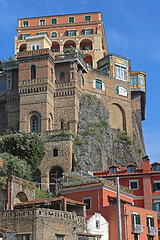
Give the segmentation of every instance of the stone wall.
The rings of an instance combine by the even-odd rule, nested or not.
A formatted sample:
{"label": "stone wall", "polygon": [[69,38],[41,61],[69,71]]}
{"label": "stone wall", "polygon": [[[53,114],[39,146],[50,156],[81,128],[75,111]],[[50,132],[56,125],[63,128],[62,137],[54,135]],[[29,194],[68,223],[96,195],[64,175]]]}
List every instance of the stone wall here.
{"label": "stone wall", "polygon": [[53,240],[57,240],[56,235],[64,235],[66,240],[71,240],[76,238],[76,231],[77,227],[80,232],[86,228],[86,221],[84,217],[77,216],[75,213],[56,210],[50,209],[44,209],[41,208],[37,209],[26,209],[22,210],[2,211],[0,213],[0,226],[17,232],[18,240],[22,240],[22,235],[29,235],[29,239],[40,240],[38,239]]}
{"label": "stone wall", "polygon": [[109,123],[110,116],[109,109],[105,106],[108,104],[102,102],[100,98],[95,95],[87,94],[83,94],[80,101],[79,118],[78,141],[74,141],[74,146],[73,150],[74,156],[74,170],[79,170],[80,169],[86,171],[88,170],[95,171],[104,169],[113,164],[118,166],[122,166],[131,163],[140,164],[142,157],[144,153],[143,144],[140,133],[134,129],[134,134],[136,131],[137,137],[134,138],[134,144],[132,139],[119,129],[112,129]]}

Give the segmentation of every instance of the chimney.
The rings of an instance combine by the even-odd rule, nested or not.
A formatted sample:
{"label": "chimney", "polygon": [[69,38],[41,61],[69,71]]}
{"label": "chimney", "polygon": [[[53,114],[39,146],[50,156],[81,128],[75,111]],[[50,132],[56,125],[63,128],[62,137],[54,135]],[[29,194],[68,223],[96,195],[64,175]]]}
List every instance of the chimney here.
{"label": "chimney", "polygon": [[148,156],[147,155],[142,158],[143,162],[143,172],[149,172],[150,170],[150,160]]}

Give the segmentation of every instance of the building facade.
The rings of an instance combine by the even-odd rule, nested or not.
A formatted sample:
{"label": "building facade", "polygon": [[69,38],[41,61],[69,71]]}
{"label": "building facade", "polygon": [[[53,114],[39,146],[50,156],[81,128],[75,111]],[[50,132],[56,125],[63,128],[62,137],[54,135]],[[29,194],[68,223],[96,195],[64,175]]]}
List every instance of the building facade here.
{"label": "building facade", "polygon": [[[19,19],[19,25],[17,29],[18,35],[15,39],[15,61],[10,61],[3,64],[3,70],[0,77],[0,135],[8,134],[15,131],[24,131],[30,133],[36,132],[45,141],[46,149],[46,153],[44,158],[36,173],[38,181],[42,182],[44,188],[49,188],[49,184],[52,184],[53,178],[62,176],[62,172],[69,172],[74,170],[72,149],[74,137],[77,133],[79,116],[79,104],[82,94],[91,94],[99,98],[108,109],[110,114],[109,121],[111,128],[119,129],[126,132],[132,138],[136,135],[143,153],[145,151],[141,123],[145,118],[145,102],[146,74],[142,72],[131,72],[131,62],[126,58],[113,54],[108,54],[102,18],[100,11],[95,13],[88,13],[58,16],[39,17],[33,18]],[[69,54],[64,50],[70,47],[77,49]],[[85,54],[84,60],[78,50]],[[133,126],[135,121],[136,127]]]}
{"label": "building facade", "polygon": [[[90,183],[73,186],[66,187],[59,191],[63,196],[71,198],[77,201],[81,201],[87,204],[86,209],[87,219],[91,219],[92,223],[92,230],[94,230],[94,225],[98,226],[96,230],[98,233],[98,229],[101,229],[101,234],[103,235],[103,228],[104,220],[101,218],[96,218],[95,215],[96,213],[100,213],[105,219],[109,224],[109,232],[103,236],[107,238],[107,234],[110,240],[114,239],[117,240],[119,239],[118,234],[118,222],[117,201],[117,197],[116,186],[111,182],[106,183],[104,182],[97,182],[93,183]],[[121,212],[122,240],[127,240],[145,240],[158,240],[158,227],[157,214],[155,211],[142,208],[134,206],[134,202],[135,196],[126,189],[122,189],[124,190],[120,190]]]}
{"label": "building facade", "polygon": [[115,182],[117,175],[120,179],[120,185],[124,186],[132,190],[135,196],[134,202],[136,206],[141,207],[147,209],[153,210],[157,212],[158,223],[159,233],[159,239],[160,237],[160,163],[155,162],[151,164],[149,159],[147,155],[143,159],[143,165],[141,166],[137,166],[133,164],[127,164],[129,165],[123,167],[111,166],[107,169],[103,171],[95,172],[94,174],[95,176],[104,178]]}

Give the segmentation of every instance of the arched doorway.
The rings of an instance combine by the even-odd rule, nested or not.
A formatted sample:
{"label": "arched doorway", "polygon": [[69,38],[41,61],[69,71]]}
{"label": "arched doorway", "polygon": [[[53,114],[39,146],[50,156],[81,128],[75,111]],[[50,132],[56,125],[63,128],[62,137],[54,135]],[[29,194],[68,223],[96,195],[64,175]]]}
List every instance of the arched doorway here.
{"label": "arched doorway", "polygon": [[25,193],[23,192],[18,192],[14,200],[14,205],[19,204],[17,203],[27,202],[28,200],[28,199]]}
{"label": "arched doorway", "polygon": [[76,48],[76,43],[74,41],[70,40],[69,40],[65,42],[64,46],[64,50],[67,48],[72,46],[72,47]]}
{"label": "arched doorway", "polygon": [[26,44],[22,44],[19,49],[19,52],[22,52],[26,50],[27,49],[27,45]]}
{"label": "arched doorway", "polygon": [[81,41],[80,44],[80,50],[92,50],[93,49],[92,45],[92,41],[88,39],[85,39]]}
{"label": "arched doorway", "polygon": [[110,118],[110,123],[112,128],[120,129],[126,131],[126,115],[124,109],[118,104],[115,103],[111,105]]}
{"label": "arched doorway", "polygon": [[50,192],[53,192],[51,193],[55,192],[56,188],[56,179],[62,177],[63,171],[63,169],[62,168],[58,166],[55,166],[51,168],[49,174],[49,188]]}

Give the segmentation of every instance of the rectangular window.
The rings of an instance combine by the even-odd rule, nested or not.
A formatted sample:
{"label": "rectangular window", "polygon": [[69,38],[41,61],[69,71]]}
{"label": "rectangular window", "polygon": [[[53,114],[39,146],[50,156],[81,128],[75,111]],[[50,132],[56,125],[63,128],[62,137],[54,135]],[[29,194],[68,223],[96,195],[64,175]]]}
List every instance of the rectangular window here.
{"label": "rectangular window", "polygon": [[40,20],[39,25],[45,25],[45,20]]}
{"label": "rectangular window", "polygon": [[23,21],[23,27],[28,27],[28,21]]}
{"label": "rectangular window", "polygon": [[156,192],[160,192],[160,181],[154,181],[153,186],[153,191]]}
{"label": "rectangular window", "polygon": [[94,33],[93,30],[94,29],[83,29],[82,31],[82,35],[90,35]]}
{"label": "rectangular window", "polygon": [[137,224],[140,225],[140,215],[132,214],[132,223],[133,225]]}
{"label": "rectangular window", "polygon": [[65,34],[69,34],[66,36],[76,36],[76,30],[69,30],[65,32],[67,33]]}
{"label": "rectangular window", "polygon": [[57,234],[56,235],[56,240],[64,240],[65,235]]}
{"label": "rectangular window", "polygon": [[99,229],[100,229],[100,221],[98,220],[96,220],[96,228]]}
{"label": "rectangular window", "polygon": [[130,80],[131,86],[137,86],[138,84],[138,76],[136,75],[132,75],[131,77],[130,75]]}
{"label": "rectangular window", "polygon": [[74,17],[69,17],[69,21],[68,19],[69,23],[74,23]]}
{"label": "rectangular window", "polygon": [[21,40],[25,40],[26,38],[27,37],[31,35],[29,34],[21,34],[20,37]]}
{"label": "rectangular window", "polygon": [[121,66],[115,65],[115,78],[117,78],[123,80],[127,80],[127,69],[126,68]]}
{"label": "rectangular window", "polygon": [[150,217],[147,217],[147,227],[154,227],[154,218]]}
{"label": "rectangular window", "polygon": [[22,235],[22,240],[29,240],[29,235]]}
{"label": "rectangular window", "polygon": [[85,20],[86,22],[90,22],[91,18],[90,16],[85,16]]}
{"label": "rectangular window", "polygon": [[51,22],[53,24],[57,24],[57,19],[52,19]]}
{"label": "rectangular window", "polygon": [[84,197],[86,198],[82,198],[82,202],[86,204],[86,208],[87,210],[91,210],[91,197]]}
{"label": "rectangular window", "polygon": [[139,188],[138,185],[138,180],[129,180],[129,188],[133,190],[137,190]]}

